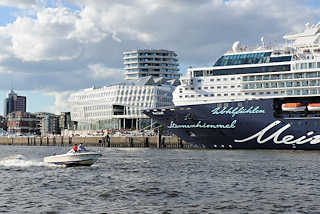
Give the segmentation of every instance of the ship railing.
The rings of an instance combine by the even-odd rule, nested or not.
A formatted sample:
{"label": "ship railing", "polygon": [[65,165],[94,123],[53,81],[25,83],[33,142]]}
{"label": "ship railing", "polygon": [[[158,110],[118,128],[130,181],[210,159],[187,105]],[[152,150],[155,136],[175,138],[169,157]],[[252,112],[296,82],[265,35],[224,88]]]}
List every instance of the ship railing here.
{"label": "ship railing", "polygon": [[251,47],[245,46],[241,47],[239,47],[236,51],[236,52],[231,49],[228,50],[227,53],[236,53],[249,52],[256,51],[271,50],[274,48],[270,46]]}

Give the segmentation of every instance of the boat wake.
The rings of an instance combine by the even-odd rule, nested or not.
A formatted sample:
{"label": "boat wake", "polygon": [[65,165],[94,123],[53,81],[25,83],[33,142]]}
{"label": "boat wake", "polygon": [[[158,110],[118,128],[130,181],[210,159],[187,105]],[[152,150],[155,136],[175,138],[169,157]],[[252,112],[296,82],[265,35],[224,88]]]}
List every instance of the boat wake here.
{"label": "boat wake", "polygon": [[0,159],[0,166],[11,167],[27,167],[40,166],[51,167],[54,165],[46,163],[42,161],[36,160],[30,160],[28,159],[24,156],[20,154],[16,154],[18,155],[13,155],[6,157]]}

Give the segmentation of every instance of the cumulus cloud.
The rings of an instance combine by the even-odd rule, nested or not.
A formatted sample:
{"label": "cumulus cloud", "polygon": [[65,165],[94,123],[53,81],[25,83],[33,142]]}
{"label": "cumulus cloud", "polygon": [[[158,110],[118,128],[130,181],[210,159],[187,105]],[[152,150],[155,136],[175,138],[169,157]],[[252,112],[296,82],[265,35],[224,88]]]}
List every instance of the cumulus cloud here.
{"label": "cumulus cloud", "polygon": [[[176,51],[180,60],[180,64],[187,66],[192,65],[200,66],[210,64],[231,47],[233,42],[239,40],[244,44],[255,47],[263,35],[267,45],[281,42],[281,38],[285,33],[298,31],[303,29],[306,22],[315,23],[320,20],[320,9],[308,7],[302,4],[300,0],[270,0],[266,1],[254,0],[189,0],[119,0],[115,1],[95,0],[73,0],[63,1],[54,7],[42,6],[37,6],[40,2],[43,6],[45,1],[21,0],[17,1],[1,0],[0,5],[11,6],[26,9],[33,8],[35,14],[18,16],[16,20],[0,28],[0,73],[6,74],[0,80],[0,89],[7,90],[13,79],[19,90],[40,90],[51,91],[53,96],[57,96],[57,106],[65,96],[60,96],[60,92],[74,90],[89,87],[94,83],[98,85],[105,85],[121,81],[122,59],[122,52],[127,50],[141,48],[162,48]],[[68,1],[68,7],[63,5]]]}
{"label": "cumulus cloud", "polygon": [[102,64],[92,64],[87,67],[92,71],[93,71],[92,76],[96,79],[104,79],[108,78],[109,79],[113,79],[117,81],[122,81],[120,80],[124,79],[124,71],[119,69],[115,69],[109,68]]}
{"label": "cumulus cloud", "polygon": [[36,6],[37,5],[37,1],[35,0],[13,0],[15,1],[11,0],[1,0],[0,2],[0,6],[12,7],[16,7],[19,8],[24,9]]}
{"label": "cumulus cloud", "polygon": [[70,107],[67,101],[68,97],[74,92],[72,91],[65,91],[61,92],[48,92],[44,94],[48,96],[53,96],[55,97],[55,101],[54,105],[49,107],[48,111],[57,114],[61,114],[59,113],[67,111],[71,108]]}

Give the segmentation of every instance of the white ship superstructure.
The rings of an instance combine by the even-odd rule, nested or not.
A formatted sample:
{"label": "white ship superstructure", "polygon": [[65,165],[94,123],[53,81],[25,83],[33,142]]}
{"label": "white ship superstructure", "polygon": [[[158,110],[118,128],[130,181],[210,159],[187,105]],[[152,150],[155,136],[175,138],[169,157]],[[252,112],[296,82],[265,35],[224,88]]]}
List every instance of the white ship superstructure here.
{"label": "white ship superstructure", "polygon": [[285,47],[277,49],[265,47],[262,39],[262,44],[258,49],[249,51],[246,47],[238,48],[238,41],[234,44],[233,49],[220,58],[213,67],[193,68],[188,69],[187,75],[181,78],[181,85],[174,91],[173,100],[175,105],[188,105],[226,102],[283,97],[297,97],[314,96],[320,94],[320,24],[309,27],[307,24],[305,32],[298,34],[284,36],[284,39],[293,42]]}
{"label": "white ship superstructure", "polygon": [[173,94],[174,107],[155,109],[144,111],[147,115],[156,120],[170,131],[187,142],[201,147],[219,149],[287,149],[320,150],[320,23],[312,26],[307,25],[303,33],[284,36],[288,43],[279,48],[267,48],[262,38],[260,48],[250,50],[246,47],[240,47],[239,42],[235,42],[232,49],[225,54],[211,67],[197,68],[190,68],[186,76],[181,78],[181,85],[177,87]]}

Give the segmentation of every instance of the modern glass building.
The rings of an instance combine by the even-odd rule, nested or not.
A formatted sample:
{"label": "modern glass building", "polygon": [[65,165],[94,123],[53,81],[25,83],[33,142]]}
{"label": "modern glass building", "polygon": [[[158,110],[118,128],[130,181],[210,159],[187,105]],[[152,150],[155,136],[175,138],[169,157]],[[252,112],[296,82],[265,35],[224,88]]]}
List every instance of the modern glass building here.
{"label": "modern glass building", "polygon": [[12,90],[11,90],[8,95],[8,96],[4,101],[4,116],[7,116],[9,113],[17,111],[26,112],[26,97],[24,96],[19,96]]}
{"label": "modern glass building", "polygon": [[86,130],[103,129],[140,129],[151,125],[151,119],[142,113],[142,110],[150,108],[154,108],[173,105],[172,100],[172,93],[175,87],[179,84],[178,80],[167,80],[163,78],[154,78],[152,76],[136,79],[117,84],[97,88],[95,87],[84,89],[72,94],[69,99],[69,104],[71,108],[71,117],[73,121],[78,121],[78,129]]}
{"label": "modern glass building", "polygon": [[180,75],[178,66],[179,66],[177,55],[174,51],[165,50],[161,49],[139,49],[137,50],[127,51],[123,53],[124,57],[123,57],[125,68],[124,66],[126,76],[125,80],[132,80],[148,76],[157,77],[161,77],[167,79],[179,79]]}

